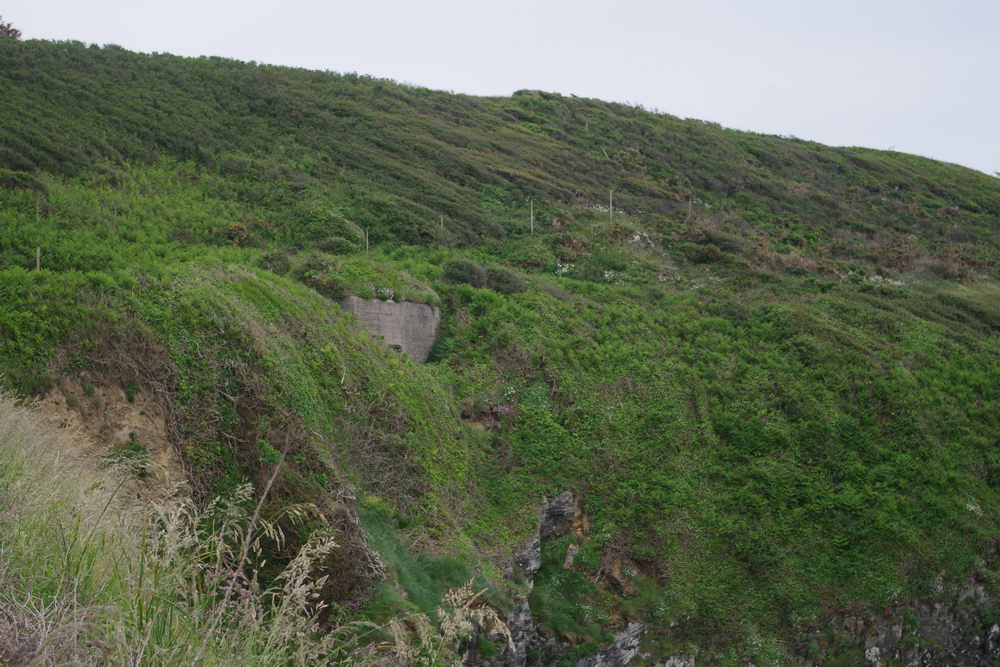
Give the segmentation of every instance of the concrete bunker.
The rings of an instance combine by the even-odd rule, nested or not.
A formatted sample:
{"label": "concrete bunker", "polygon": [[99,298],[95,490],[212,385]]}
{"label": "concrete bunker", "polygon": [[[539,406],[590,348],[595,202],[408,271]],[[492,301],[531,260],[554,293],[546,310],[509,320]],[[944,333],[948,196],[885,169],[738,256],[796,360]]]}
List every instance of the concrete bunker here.
{"label": "concrete bunker", "polygon": [[343,310],[354,313],[373,335],[383,336],[387,344],[400,350],[411,360],[420,363],[425,362],[436,340],[440,321],[440,309],[429,305],[412,302],[396,302],[391,300],[367,299],[352,296],[340,300],[339,304]]}

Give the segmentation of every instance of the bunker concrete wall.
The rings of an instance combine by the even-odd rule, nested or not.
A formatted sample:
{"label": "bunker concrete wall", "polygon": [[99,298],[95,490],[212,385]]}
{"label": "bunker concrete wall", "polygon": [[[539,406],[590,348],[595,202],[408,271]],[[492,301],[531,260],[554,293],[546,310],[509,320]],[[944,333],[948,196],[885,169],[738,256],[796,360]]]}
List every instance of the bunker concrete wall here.
{"label": "bunker concrete wall", "polygon": [[422,363],[426,360],[436,340],[440,319],[440,309],[423,304],[406,302],[383,301],[378,299],[364,299],[357,297],[348,297],[338,301],[344,311],[353,312],[372,333],[383,337],[389,346],[396,346],[413,361]]}

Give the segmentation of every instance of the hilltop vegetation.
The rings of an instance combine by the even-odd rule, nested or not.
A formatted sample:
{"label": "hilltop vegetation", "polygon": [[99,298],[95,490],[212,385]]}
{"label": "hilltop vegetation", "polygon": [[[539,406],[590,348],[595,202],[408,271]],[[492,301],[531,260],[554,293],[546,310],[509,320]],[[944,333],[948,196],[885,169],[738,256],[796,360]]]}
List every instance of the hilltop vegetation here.
{"label": "hilltop vegetation", "polygon": [[[830,623],[846,611],[898,609],[917,598],[950,597],[971,579],[996,590],[1000,468],[1000,181],[974,171],[913,156],[738,132],[627,106],[528,91],[504,99],[459,96],[362,77],[201,58],[134,54],[118,48],[0,39],[0,373],[7,389],[43,397],[72,382],[132,387],[161,405],[197,505],[246,487],[270,488],[261,511],[285,531],[286,540],[261,542],[262,584],[271,585],[303,545],[332,528],[337,545],[318,568],[334,618],[385,621],[407,613],[433,613],[445,592],[473,578],[500,610],[525,588],[503,582],[513,554],[532,536],[541,497],[570,490],[583,495],[590,533],[547,542],[530,602],[541,631],[570,643],[562,658],[587,653],[630,618],[650,623],[647,644],[660,655],[683,650],[711,659],[854,656]],[[442,307],[442,332],[428,365],[414,365],[369,336],[329,301],[350,294],[402,298]],[[292,523],[283,509],[305,501],[318,508],[308,522]],[[571,570],[562,567],[570,541],[581,547]]]}
{"label": "hilltop vegetation", "polygon": [[617,193],[617,207],[649,232],[677,241],[693,220],[709,219],[750,246],[765,240],[767,250],[837,263],[864,260],[899,270],[910,270],[925,254],[963,270],[997,265],[997,241],[989,225],[1000,212],[996,181],[974,171],[912,156],[861,149],[830,148],[810,142],[744,133],[615,104],[523,91],[510,98],[475,98],[404,86],[357,75],[340,75],[208,58],[194,59],[134,54],[115,47],[87,48],[78,43],[42,44],[5,40],[1,57],[6,97],[0,160],[6,169],[115,180],[110,168],[126,163],[156,164],[166,156],[198,167],[197,191],[229,205],[224,220],[245,225],[250,238],[262,242],[306,245],[342,233],[330,224],[337,215],[371,231],[371,241],[468,242],[520,236],[527,231],[527,196],[537,199],[539,228],[551,232],[552,217],[572,218],[572,211],[605,205],[609,188]]}

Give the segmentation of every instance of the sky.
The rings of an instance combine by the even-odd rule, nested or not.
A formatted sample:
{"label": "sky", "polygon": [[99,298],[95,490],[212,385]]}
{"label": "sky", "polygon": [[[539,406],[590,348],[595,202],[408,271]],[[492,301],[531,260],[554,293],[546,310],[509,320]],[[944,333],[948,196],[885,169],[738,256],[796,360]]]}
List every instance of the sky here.
{"label": "sky", "polygon": [[536,89],[636,104],[675,115],[717,122],[733,128],[800,137],[834,145],[856,145],[914,153],[972,167],[991,174],[1000,171],[1000,0],[603,0],[509,0],[489,2],[478,0],[313,0],[0,0],[0,15],[22,31],[25,39],[66,39],[189,56],[216,55],[250,61],[367,74],[437,89],[480,95],[508,95],[519,89]]}

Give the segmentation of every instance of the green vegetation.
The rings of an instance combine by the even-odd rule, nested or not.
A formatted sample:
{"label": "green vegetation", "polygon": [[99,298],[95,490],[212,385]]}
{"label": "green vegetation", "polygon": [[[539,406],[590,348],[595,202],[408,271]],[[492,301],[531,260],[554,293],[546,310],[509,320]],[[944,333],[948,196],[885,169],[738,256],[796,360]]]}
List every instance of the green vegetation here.
{"label": "green vegetation", "polygon": [[[970,578],[997,586],[994,541],[1000,512],[1000,181],[970,170],[907,155],[743,133],[621,105],[524,90],[507,99],[458,96],[357,76],[58,43],[0,41],[0,83],[8,92],[0,129],[0,382],[21,394],[43,395],[66,380],[122,386],[128,400],[152,400],[167,416],[167,436],[182,456],[196,506],[274,482],[260,511],[286,538],[261,544],[261,590],[277,588],[300,552],[332,529],[337,544],[317,560],[327,614],[389,625],[399,615],[432,613],[448,590],[474,578],[497,609],[507,606],[501,572],[534,529],[540,497],[570,489],[584,495],[590,534],[547,542],[531,602],[542,631],[568,639],[580,655],[608,637],[613,619],[638,618],[650,624],[650,638],[761,660],[847,609],[878,609],[912,597],[949,596]],[[330,301],[350,295],[441,306],[442,332],[428,365],[415,365],[375,341]],[[608,583],[612,562],[626,563],[628,588]],[[137,440],[111,458],[146,460]],[[562,569],[570,541],[582,547],[572,569]],[[285,509],[306,503],[316,511],[297,521]],[[497,651],[494,638],[480,637],[481,651]],[[524,209],[533,198],[534,232]]]}
{"label": "green vegetation", "polygon": [[[253,507],[253,491],[247,484],[199,509],[187,500],[166,507],[130,504],[131,487],[129,465],[101,474],[85,461],[66,463],[80,443],[41,421],[30,409],[0,393],[0,526],[5,534],[0,549],[0,659],[6,664],[189,664],[230,665],[237,661],[253,665],[369,665],[397,661],[417,665],[436,665],[453,659],[454,631],[473,616],[481,622],[496,619],[468,608],[471,589],[460,584],[442,595],[448,606],[433,608],[442,624],[433,627],[425,614],[414,613],[378,626],[369,623],[321,624],[323,579],[314,577],[316,566],[338,546],[329,534],[316,533],[277,576],[273,587],[263,587],[252,564],[261,562],[261,544],[285,542],[277,522],[259,517],[260,503]],[[296,525],[319,512],[313,505],[286,505],[281,512]],[[401,623],[419,624],[423,631],[412,647]]]}
{"label": "green vegetation", "polygon": [[459,284],[463,283],[475,287],[485,287],[487,284],[487,275],[485,269],[478,264],[466,259],[458,259],[447,262],[444,266],[442,272],[442,278],[448,282]]}
{"label": "green vegetation", "polygon": [[148,451],[138,440],[135,434],[131,432],[128,442],[102,457],[108,466],[124,466],[129,468],[141,478],[145,478],[149,472],[149,458]]}

